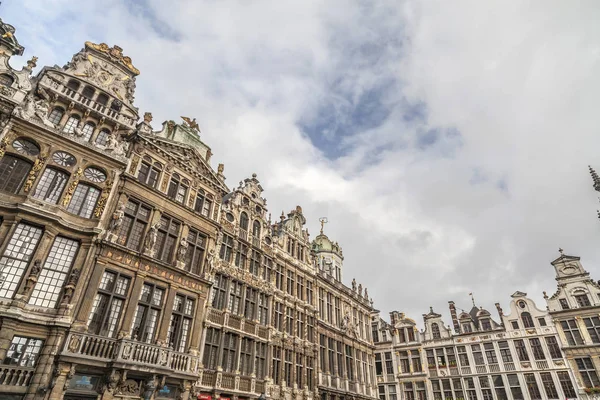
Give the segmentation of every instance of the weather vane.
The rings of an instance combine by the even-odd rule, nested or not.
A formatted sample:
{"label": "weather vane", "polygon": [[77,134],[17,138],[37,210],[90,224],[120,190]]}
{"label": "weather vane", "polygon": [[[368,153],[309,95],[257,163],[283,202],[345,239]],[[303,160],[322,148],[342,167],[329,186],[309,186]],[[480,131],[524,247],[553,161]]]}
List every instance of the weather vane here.
{"label": "weather vane", "polygon": [[321,217],[320,219],[319,217],[320,224],[321,222],[321,227],[320,234],[323,234],[324,224],[327,223],[328,223],[328,221],[327,217]]}

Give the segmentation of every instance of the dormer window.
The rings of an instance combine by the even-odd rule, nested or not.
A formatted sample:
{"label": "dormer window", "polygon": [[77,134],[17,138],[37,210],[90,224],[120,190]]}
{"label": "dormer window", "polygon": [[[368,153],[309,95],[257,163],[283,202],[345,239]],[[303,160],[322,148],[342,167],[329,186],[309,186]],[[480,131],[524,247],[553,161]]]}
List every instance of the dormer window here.
{"label": "dormer window", "polygon": [[258,239],[260,238],[261,226],[260,222],[257,220],[256,219],[253,223],[253,225],[252,234],[254,238]]}
{"label": "dormer window", "polygon": [[462,326],[462,332],[465,333],[470,333],[472,332],[472,328],[470,323],[463,323]]}
{"label": "dormer window", "polygon": [[490,319],[487,319],[487,318],[480,321],[481,323],[481,328],[483,331],[487,331],[492,329],[491,324],[491,323]]}
{"label": "dormer window", "polygon": [[243,211],[240,215],[240,228],[245,231],[249,230],[248,229],[249,222],[248,215],[244,212]]}
{"label": "dormer window", "polygon": [[523,312],[522,314],[521,312],[521,317],[523,324],[524,328],[532,328],[534,327],[534,323],[530,313],[528,312]]}
{"label": "dormer window", "polygon": [[14,78],[7,74],[0,74],[0,85],[7,87],[11,87],[14,82]]}
{"label": "dormer window", "polygon": [[577,302],[579,308],[580,307],[587,307],[591,306],[588,296],[584,293],[580,293],[582,294],[577,294],[574,296]]}
{"label": "dormer window", "polygon": [[561,307],[564,310],[570,309],[569,305],[566,299],[562,298],[558,300],[560,301],[559,302]]}
{"label": "dormer window", "polygon": [[95,91],[93,87],[89,86],[85,86],[82,92],[82,96],[88,98],[88,99],[92,99],[95,93]]}
{"label": "dormer window", "polygon": [[385,342],[386,341],[388,340],[387,336],[387,332],[386,329],[382,329],[381,332],[381,340]]}
{"label": "dormer window", "polygon": [[431,326],[433,339],[440,339],[441,337],[439,326],[437,323],[432,323],[432,325]]}

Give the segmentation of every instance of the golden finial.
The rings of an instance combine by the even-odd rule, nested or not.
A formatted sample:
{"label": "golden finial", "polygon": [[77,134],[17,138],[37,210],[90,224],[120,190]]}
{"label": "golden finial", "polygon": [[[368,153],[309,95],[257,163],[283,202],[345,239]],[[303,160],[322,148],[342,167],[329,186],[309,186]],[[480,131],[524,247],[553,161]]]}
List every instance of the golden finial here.
{"label": "golden finial", "polygon": [[328,223],[328,221],[327,217],[320,217],[319,220],[321,225],[320,234],[323,235],[324,229],[324,224],[327,223]]}

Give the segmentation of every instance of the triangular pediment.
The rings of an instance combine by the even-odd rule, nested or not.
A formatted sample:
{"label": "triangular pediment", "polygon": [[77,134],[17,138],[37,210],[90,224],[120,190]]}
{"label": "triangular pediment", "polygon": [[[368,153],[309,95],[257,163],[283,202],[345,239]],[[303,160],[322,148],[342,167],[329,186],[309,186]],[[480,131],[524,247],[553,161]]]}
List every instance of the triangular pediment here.
{"label": "triangular pediment", "polygon": [[580,259],[580,257],[572,256],[561,254],[562,255],[550,263],[553,265],[554,265],[557,263],[564,263],[572,261],[579,261]]}
{"label": "triangular pediment", "polygon": [[150,134],[141,134],[140,137],[146,147],[148,147],[173,163],[180,169],[185,171],[207,185],[218,191],[221,197],[228,193],[229,190],[223,181],[218,175],[210,166],[208,162],[203,158],[197,149],[190,145],[181,143]]}

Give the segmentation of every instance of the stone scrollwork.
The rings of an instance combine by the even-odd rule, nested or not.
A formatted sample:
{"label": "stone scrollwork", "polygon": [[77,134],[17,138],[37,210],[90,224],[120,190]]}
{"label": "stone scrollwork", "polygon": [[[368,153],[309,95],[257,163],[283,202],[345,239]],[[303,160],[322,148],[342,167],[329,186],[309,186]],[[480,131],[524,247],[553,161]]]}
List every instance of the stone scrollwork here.
{"label": "stone scrollwork", "polygon": [[73,180],[72,181],[69,185],[66,191],[62,201],[62,205],[66,207],[70,202],[76,188],[83,173],[83,172],[82,168],[79,168],[73,176]]}
{"label": "stone scrollwork", "polygon": [[115,180],[115,172],[113,171],[110,179],[106,184],[98,201],[96,207],[94,211],[94,215],[97,219],[101,217],[105,207],[113,185]]}

